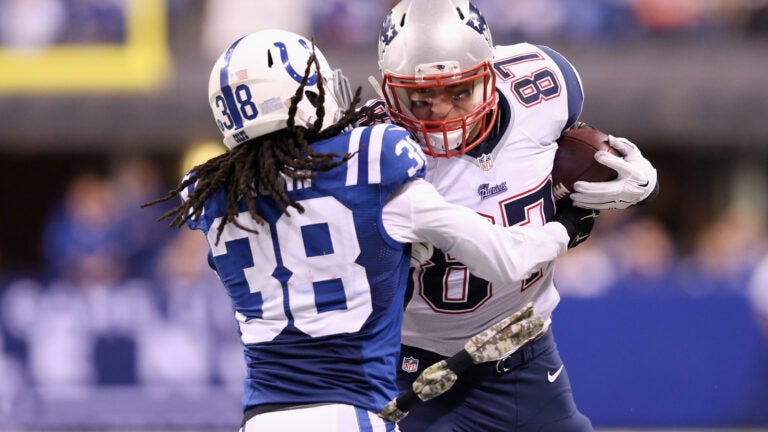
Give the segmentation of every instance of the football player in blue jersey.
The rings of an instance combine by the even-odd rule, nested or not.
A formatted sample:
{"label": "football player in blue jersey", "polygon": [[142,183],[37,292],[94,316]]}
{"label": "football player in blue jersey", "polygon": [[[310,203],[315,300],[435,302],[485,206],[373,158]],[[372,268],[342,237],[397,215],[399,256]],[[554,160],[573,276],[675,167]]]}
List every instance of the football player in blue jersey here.
{"label": "football player in blue jersey", "polygon": [[[386,109],[390,121],[409,129],[428,157],[427,179],[447,201],[467,206],[499,226],[544,226],[564,212],[581,209],[583,217],[592,218],[601,209],[625,208],[651,199],[657,191],[656,171],[634,144],[623,138],[610,137],[609,142],[623,157],[597,152],[597,161],[618,171],[617,180],[598,183],[577,182],[571,205],[555,205],[551,175],[558,138],[564,130],[577,124],[583,104],[581,80],[573,66],[562,55],[548,47],[524,43],[496,47],[482,13],[468,0],[404,0],[393,7],[380,32],[378,59],[382,76],[381,99],[367,105]],[[567,373],[550,330],[526,348],[477,367],[459,379],[450,391],[414,408],[400,424],[402,431],[426,432],[461,431],[592,431],[591,421],[576,408]],[[546,317],[548,328],[559,297],[554,282],[554,260],[547,261],[538,255],[545,250],[529,249],[528,254],[543,263],[534,272],[510,283],[499,284],[471,271],[461,257],[439,248],[412,274],[404,317],[398,383],[401,390],[408,389],[424,367],[450,356],[469,336],[529,302]]]}
{"label": "football player in blue jersey", "polygon": [[[491,224],[467,208],[447,203],[424,178],[426,156],[404,128],[389,124],[352,128],[352,124],[372,114],[372,109],[356,110],[360,89],[353,96],[341,72],[332,70],[320,51],[306,38],[282,30],[263,30],[236,40],[217,60],[209,80],[209,103],[229,151],[194,168],[175,189],[147,206],[182,196],[181,204],[164,215],[174,226],[202,230],[210,245],[208,261],[228,292],[239,328],[247,371],[243,400],[243,431],[397,431],[397,424],[376,415],[398,393],[395,378],[412,243],[430,243],[466,263],[471,272],[504,285],[531,275],[539,266],[565,253],[569,242],[580,233],[589,232],[593,222],[571,215],[542,226],[506,228]],[[529,250],[539,251],[533,261]]]}

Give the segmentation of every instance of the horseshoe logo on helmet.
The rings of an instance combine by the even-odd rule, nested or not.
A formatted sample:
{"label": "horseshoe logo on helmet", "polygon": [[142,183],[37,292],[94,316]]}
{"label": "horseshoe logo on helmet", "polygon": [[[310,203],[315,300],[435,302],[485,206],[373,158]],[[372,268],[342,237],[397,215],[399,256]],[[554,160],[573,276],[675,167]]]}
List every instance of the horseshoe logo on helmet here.
{"label": "horseshoe logo on helmet", "polygon": [[[287,72],[297,83],[301,83],[304,74],[297,73],[293,66],[291,65],[286,46],[283,42],[275,42],[274,44],[280,51],[281,60]],[[315,85],[317,80],[317,72],[308,77],[307,84],[309,86]],[[304,39],[299,39],[299,43],[308,51],[309,55],[312,55],[312,50]]]}

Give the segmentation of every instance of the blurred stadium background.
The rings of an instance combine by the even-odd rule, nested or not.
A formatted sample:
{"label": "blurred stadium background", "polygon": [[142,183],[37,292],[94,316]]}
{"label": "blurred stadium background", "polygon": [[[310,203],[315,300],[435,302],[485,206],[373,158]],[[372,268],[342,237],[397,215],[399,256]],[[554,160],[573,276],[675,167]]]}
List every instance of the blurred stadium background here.
{"label": "blurred stadium background", "polygon": [[[189,167],[223,151],[207,103],[207,78],[215,57],[236,37],[256,29],[277,27],[315,36],[332,64],[341,66],[368,98],[374,96],[365,79],[378,74],[375,49],[379,24],[392,2],[383,0],[0,0],[0,290],[0,430],[236,430],[243,368],[229,302],[206,263],[203,238],[153,222],[161,210],[139,210],[139,204],[164,194]],[[622,212],[604,212],[592,239],[560,261],[556,278],[564,298],[553,319],[579,405],[600,430],[754,430],[768,427],[768,44],[768,0],[474,0],[488,18],[497,44],[525,41],[549,45],[564,54],[579,70],[587,93],[583,119],[600,128],[632,139],[658,167],[662,193],[651,205]]]}

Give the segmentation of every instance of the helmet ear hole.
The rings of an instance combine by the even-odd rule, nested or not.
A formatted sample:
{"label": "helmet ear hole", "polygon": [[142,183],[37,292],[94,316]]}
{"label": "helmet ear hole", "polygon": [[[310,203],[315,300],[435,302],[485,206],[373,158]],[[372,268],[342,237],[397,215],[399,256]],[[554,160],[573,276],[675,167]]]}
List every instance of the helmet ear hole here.
{"label": "helmet ear hole", "polygon": [[274,61],[273,59],[271,50],[268,50],[267,53],[267,66],[268,68],[272,68]]}
{"label": "helmet ear hole", "polygon": [[313,107],[317,108],[318,104],[319,95],[317,92],[306,90],[305,92],[305,96],[310,103],[311,103]]}

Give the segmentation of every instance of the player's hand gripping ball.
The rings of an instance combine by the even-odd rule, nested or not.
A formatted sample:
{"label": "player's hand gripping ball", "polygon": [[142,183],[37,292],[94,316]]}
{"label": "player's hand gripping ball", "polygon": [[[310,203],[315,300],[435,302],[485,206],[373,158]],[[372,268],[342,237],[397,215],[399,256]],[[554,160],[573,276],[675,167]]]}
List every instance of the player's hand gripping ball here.
{"label": "player's hand gripping ball", "polygon": [[608,135],[603,132],[581,123],[574,128],[564,131],[558,141],[558,149],[556,153],[552,172],[553,188],[553,195],[558,201],[569,196],[574,191],[573,184],[577,181],[598,182],[609,181],[617,178],[617,172],[594,159],[597,151],[606,151],[617,156],[621,157],[620,153],[608,144]]}

